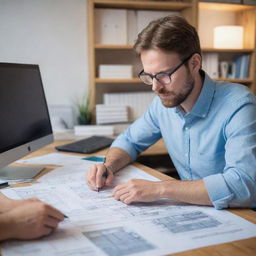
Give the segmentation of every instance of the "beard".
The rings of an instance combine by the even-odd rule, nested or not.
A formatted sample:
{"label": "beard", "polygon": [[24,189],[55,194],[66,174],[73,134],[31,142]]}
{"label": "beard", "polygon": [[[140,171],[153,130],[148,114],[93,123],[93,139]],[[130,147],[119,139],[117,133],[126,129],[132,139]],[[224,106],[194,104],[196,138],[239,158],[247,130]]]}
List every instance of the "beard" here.
{"label": "beard", "polygon": [[[165,88],[163,88],[157,92],[157,94],[160,98],[163,105],[168,108],[176,107],[183,103],[191,93],[194,87],[195,81],[193,80],[191,81],[190,79],[190,82],[185,82],[182,91],[178,93],[165,90]],[[166,97],[164,98],[162,98],[161,95],[164,96]]]}

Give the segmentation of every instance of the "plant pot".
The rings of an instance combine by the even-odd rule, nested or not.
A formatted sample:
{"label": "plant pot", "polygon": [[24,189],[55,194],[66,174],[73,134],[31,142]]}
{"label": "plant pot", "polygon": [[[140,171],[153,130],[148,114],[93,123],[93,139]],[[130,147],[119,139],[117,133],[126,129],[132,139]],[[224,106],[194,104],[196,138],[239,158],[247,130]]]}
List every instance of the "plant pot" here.
{"label": "plant pot", "polygon": [[79,116],[78,119],[78,123],[81,125],[86,125],[91,123],[91,116],[90,118],[83,116]]}

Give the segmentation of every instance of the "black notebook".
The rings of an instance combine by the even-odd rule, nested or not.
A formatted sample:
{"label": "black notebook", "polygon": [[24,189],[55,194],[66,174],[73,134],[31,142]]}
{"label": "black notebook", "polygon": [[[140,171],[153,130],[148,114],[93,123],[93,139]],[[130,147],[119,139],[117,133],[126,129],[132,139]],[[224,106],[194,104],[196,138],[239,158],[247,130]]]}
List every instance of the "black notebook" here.
{"label": "black notebook", "polygon": [[92,136],[85,139],[80,140],[75,142],[59,146],[56,146],[55,148],[60,151],[72,152],[81,153],[92,153],[104,148],[105,148],[111,145],[114,140],[110,138],[102,136]]}

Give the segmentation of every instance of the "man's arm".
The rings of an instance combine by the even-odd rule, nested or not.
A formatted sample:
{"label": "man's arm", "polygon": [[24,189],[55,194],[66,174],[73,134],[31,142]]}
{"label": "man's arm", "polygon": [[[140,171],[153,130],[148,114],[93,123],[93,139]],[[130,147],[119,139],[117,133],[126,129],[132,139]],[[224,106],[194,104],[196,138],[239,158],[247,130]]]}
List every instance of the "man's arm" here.
{"label": "man's arm", "polygon": [[[125,151],[119,148],[112,148],[107,152],[105,163],[101,163],[93,165],[86,174],[86,181],[88,185],[92,190],[96,190],[106,185],[110,185],[111,184],[113,180],[114,174],[115,173],[128,164],[132,161],[128,153]],[[107,176],[105,180],[103,177],[103,174]]]}
{"label": "man's arm", "polygon": [[118,200],[120,200],[125,203],[129,204],[133,202],[148,202],[158,200],[162,198],[167,198],[177,200],[184,202],[193,204],[206,205],[212,205],[209,197],[203,180],[189,181],[182,181],[173,179],[173,180],[155,182],[151,181],[143,180],[131,180],[123,184],[116,186],[113,192],[113,197]]}
{"label": "man's arm", "polygon": [[[88,185],[91,189],[96,190],[101,187],[105,185],[110,185],[113,180],[113,174],[128,164],[136,159],[138,155],[152,145],[161,138],[161,134],[156,116],[159,116],[157,109],[160,103],[160,107],[161,105],[160,101],[157,96],[150,105],[144,115],[128,127],[128,129],[118,136],[113,143],[106,157],[106,163],[102,164],[97,164],[90,168],[86,175],[86,181]],[[107,177],[105,181],[101,176],[107,172]]]}

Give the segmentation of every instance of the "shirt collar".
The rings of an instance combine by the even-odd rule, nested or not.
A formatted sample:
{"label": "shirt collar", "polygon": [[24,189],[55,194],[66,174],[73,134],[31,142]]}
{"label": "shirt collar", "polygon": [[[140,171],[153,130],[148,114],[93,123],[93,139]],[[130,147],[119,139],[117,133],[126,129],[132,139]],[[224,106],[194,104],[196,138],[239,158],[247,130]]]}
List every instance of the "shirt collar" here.
{"label": "shirt collar", "polygon": [[206,117],[210,109],[210,107],[212,103],[215,91],[215,82],[203,71],[201,72],[204,72],[204,82],[199,96],[197,100],[190,113],[190,114],[204,118]]}

